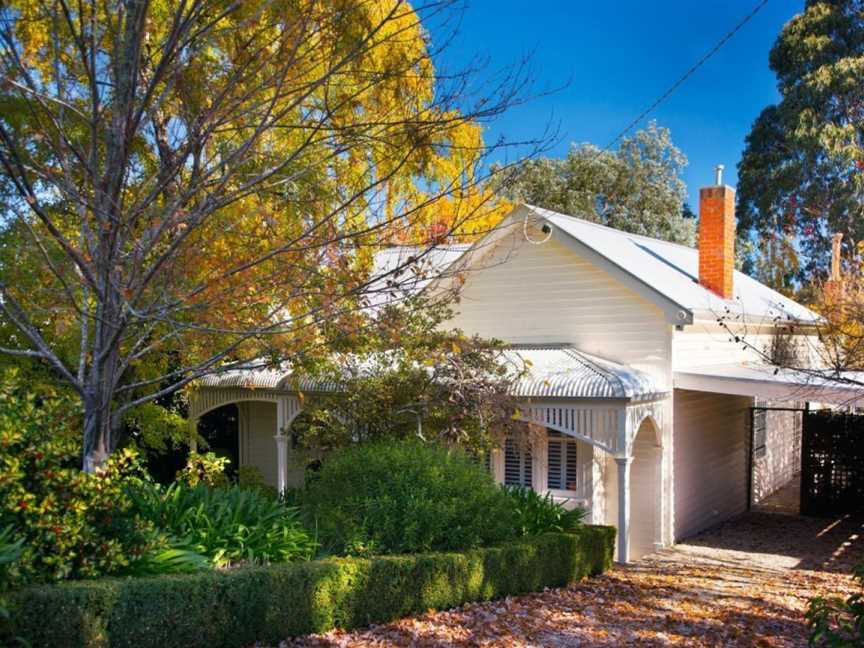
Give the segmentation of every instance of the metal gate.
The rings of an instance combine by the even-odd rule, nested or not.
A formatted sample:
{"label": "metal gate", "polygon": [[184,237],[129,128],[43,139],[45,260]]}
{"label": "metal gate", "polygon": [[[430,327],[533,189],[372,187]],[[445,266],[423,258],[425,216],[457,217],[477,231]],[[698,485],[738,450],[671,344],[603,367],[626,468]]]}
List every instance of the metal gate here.
{"label": "metal gate", "polygon": [[760,462],[767,452],[769,427],[780,425],[790,425],[789,421],[781,422],[776,418],[768,418],[777,415],[792,414],[797,419],[793,423],[795,432],[788,441],[792,446],[783,448],[796,467],[794,472],[797,474],[801,459],[801,448],[803,424],[803,420],[797,417],[801,416],[807,411],[806,407],[799,407],[792,403],[787,406],[783,404],[773,404],[769,401],[757,400],[757,405],[750,408],[750,424],[749,447],[747,467],[747,505],[748,511],[757,500],[776,491],[778,484],[774,485],[767,493],[756,487],[757,475],[760,470]]}
{"label": "metal gate", "polygon": [[864,509],[864,415],[824,410],[805,412],[803,429],[801,485],[801,513],[805,515],[821,516],[841,514]]}

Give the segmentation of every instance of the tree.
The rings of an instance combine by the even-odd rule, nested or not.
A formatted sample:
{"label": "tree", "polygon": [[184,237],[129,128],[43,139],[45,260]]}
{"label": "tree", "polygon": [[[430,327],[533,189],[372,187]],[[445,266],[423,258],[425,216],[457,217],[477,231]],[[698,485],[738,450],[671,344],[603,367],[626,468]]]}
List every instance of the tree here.
{"label": "tree", "polygon": [[804,11],[791,19],[784,27],[769,56],[770,68],[777,74],[780,102],[763,110],[751,129],[739,168],[737,217],[739,239],[750,250],[744,268],[777,289],[789,292],[807,284],[812,279],[824,279],[830,257],[830,236],[842,231],[847,252],[853,250],[856,242],[864,240],[864,86],[864,3],[860,0],[807,0]]}
{"label": "tree", "polygon": [[361,339],[354,339],[329,358],[329,362],[318,369],[317,378],[339,387],[335,393],[320,395],[307,403],[300,420],[294,427],[298,443],[313,457],[320,458],[325,451],[363,441],[420,437],[424,440],[459,446],[478,453],[500,444],[516,423],[514,416],[519,406],[511,388],[527,369],[522,361],[508,355],[500,342],[445,329],[444,325],[453,315],[447,308],[430,308],[426,296],[418,296],[401,304],[386,306],[375,319],[375,325],[366,330]]}
{"label": "tree", "polygon": [[[375,291],[393,292],[413,278],[410,269],[446,238],[491,227],[490,194],[483,190],[481,125],[517,100],[527,85],[520,70],[503,74],[493,87],[477,88],[468,70],[436,72],[430,22],[445,28],[453,14],[451,0],[431,1],[414,8],[402,0],[183,0],[84,0],[13,0],[0,7],[0,195],[3,201],[3,243],[0,249],[0,328],[3,353],[43,361],[75,390],[83,405],[84,469],[94,471],[117,446],[125,417],[135,408],[167,396],[230,361],[263,356],[298,360],[322,347],[322,327],[359,327]],[[373,255],[394,240],[419,243],[418,252],[383,278],[374,274]],[[444,220],[438,200],[451,206]]]}
{"label": "tree", "polygon": [[695,234],[695,221],[685,217],[686,187],[680,175],[687,163],[686,156],[672,143],[670,132],[651,121],[647,129],[638,131],[634,137],[624,139],[617,151],[606,151],[589,144],[573,145],[565,159],[540,158],[527,160],[502,187],[504,193],[510,200],[523,202],[596,222],[626,231],[691,245]]}

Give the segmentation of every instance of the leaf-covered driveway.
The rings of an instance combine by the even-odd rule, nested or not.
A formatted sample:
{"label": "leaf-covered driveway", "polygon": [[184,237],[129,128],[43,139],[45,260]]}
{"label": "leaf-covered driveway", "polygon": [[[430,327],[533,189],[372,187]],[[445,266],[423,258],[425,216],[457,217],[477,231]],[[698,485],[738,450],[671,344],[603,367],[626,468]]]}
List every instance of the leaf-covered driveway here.
{"label": "leaf-covered driveway", "polygon": [[809,598],[818,593],[851,591],[850,567],[864,558],[864,526],[861,519],[826,520],[754,513],[726,524],[627,568],[617,568],[605,575],[566,588],[438,612],[354,632],[337,632],[301,638],[281,644],[288,647],[395,646],[440,647],[485,646],[518,647],[591,646],[806,646],[807,629],[803,616]]}

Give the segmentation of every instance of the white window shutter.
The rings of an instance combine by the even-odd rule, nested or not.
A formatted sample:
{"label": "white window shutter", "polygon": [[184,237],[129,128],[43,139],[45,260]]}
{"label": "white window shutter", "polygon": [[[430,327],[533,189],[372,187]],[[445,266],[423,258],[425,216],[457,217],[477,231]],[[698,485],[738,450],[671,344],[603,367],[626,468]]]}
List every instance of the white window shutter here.
{"label": "white window shutter", "polygon": [[547,458],[548,474],[547,485],[549,489],[556,490],[579,491],[578,462],[578,440],[555,431],[549,431],[548,435]]}
{"label": "white window shutter", "polygon": [[523,443],[511,438],[507,438],[505,442],[504,457],[504,483],[513,486],[521,486],[532,487],[533,478],[532,459],[529,443]]}

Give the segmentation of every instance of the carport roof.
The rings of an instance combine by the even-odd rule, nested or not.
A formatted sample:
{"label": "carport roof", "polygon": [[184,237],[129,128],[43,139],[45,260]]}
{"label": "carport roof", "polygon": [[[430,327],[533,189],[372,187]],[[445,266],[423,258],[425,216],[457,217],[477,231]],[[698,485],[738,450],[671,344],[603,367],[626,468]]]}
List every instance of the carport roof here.
{"label": "carport roof", "polygon": [[815,371],[811,372],[773,367],[768,365],[752,363],[729,363],[716,365],[700,366],[674,371],[674,384],[675,388],[735,395],[752,396],[770,400],[805,401],[842,405],[864,405],[864,372],[844,372],[834,380]]}

